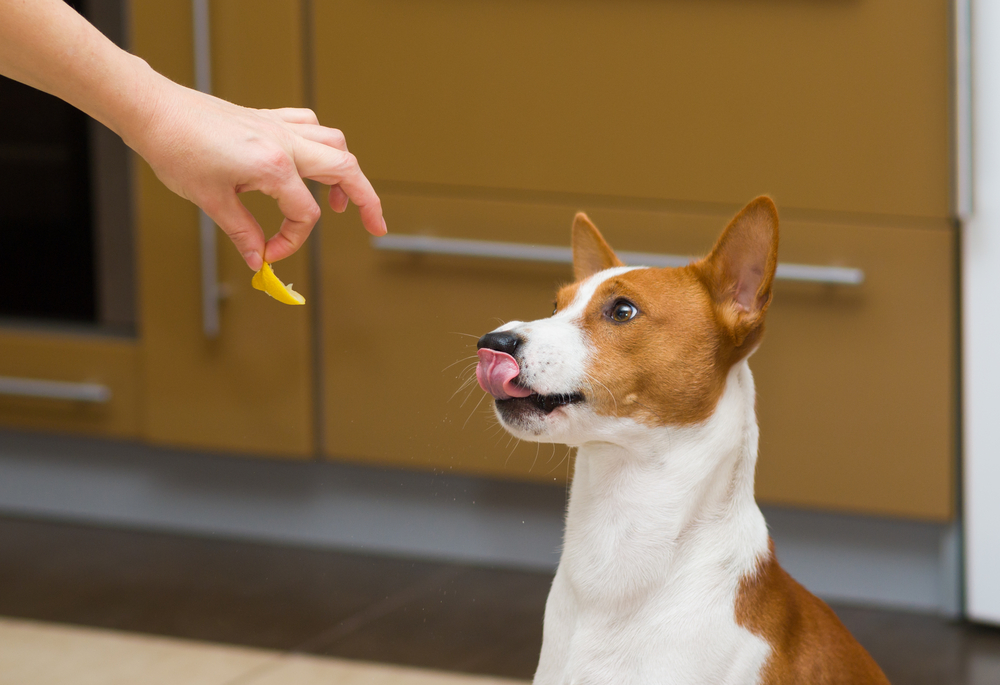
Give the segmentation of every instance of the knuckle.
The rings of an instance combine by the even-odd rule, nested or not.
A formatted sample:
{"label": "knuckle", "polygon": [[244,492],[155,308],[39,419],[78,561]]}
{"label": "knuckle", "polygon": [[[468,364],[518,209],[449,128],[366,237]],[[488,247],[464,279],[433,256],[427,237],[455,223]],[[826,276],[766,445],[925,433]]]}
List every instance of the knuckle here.
{"label": "knuckle", "polygon": [[346,137],[342,131],[338,129],[330,129],[329,133],[331,144],[336,147],[346,147]]}
{"label": "knuckle", "polygon": [[304,208],[302,221],[313,225],[320,219],[322,212],[320,207],[315,202]]}
{"label": "knuckle", "polygon": [[360,168],[358,161],[356,157],[353,153],[344,151],[341,163],[344,168],[352,171]]}
{"label": "knuckle", "polygon": [[276,147],[263,152],[260,162],[262,167],[273,174],[280,176],[285,176],[294,169],[294,164],[288,153],[283,149]]}
{"label": "knuckle", "polygon": [[242,224],[223,228],[228,237],[236,244],[243,244],[249,242],[252,237],[252,231],[245,225]]}

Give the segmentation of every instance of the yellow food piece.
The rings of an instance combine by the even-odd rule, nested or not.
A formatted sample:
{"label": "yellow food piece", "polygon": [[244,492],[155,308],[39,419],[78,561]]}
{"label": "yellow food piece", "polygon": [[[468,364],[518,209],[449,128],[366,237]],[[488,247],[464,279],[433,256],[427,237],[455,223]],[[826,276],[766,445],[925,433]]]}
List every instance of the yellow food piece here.
{"label": "yellow food piece", "polygon": [[261,290],[280,302],[291,305],[305,305],[305,299],[302,295],[294,291],[291,284],[286,285],[280,281],[274,273],[269,263],[264,262],[263,267],[252,277],[252,284],[254,288]]}

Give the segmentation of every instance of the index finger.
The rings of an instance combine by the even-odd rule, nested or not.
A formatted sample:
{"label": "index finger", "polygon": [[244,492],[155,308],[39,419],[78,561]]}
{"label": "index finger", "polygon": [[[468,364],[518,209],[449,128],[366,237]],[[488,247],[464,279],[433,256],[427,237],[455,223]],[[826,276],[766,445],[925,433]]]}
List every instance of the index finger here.
{"label": "index finger", "polygon": [[320,217],[320,209],[312,195],[299,177],[293,175],[280,185],[274,188],[262,188],[263,192],[275,198],[282,213],[285,217],[277,234],[267,241],[264,250],[264,262],[274,262],[289,256],[299,249]]}
{"label": "index finger", "polygon": [[388,231],[382,213],[381,201],[370,182],[362,172],[356,158],[350,153],[304,139],[297,139],[294,152],[295,164],[301,176],[332,186],[339,186],[347,196],[359,209],[364,226],[369,233],[378,236],[383,235]]}

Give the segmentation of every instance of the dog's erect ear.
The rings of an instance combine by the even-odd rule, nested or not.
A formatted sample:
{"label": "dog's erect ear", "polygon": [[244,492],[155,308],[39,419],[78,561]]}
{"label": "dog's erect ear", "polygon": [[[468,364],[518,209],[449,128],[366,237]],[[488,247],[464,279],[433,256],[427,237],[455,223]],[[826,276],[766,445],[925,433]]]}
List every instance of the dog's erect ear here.
{"label": "dog's erect ear", "polygon": [[711,293],[721,320],[731,331],[737,346],[741,346],[748,337],[756,339],[758,335],[750,335],[761,329],[764,315],[772,297],[772,284],[777,264],[778,234],[778,216],[776,207],[770,197],[762,196],[753,200],[741,210],[727,226],[709,255],[694,265]]}
{"label": "dog's erect ear", "polygon": [[572,232],[572,245],[574,276],[579,281],[605,269],[624,265],[617,257],[596,227],[583,212],[578,212],[575,217]]}

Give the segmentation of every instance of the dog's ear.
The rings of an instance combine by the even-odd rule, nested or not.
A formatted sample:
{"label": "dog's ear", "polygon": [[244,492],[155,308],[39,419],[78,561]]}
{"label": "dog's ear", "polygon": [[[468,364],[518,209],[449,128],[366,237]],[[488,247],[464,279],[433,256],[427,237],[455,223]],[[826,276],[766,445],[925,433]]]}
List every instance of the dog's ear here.
{"label": "dog's ear", "polygon": [[764,315],[772,297],[772,285],[777,264],[778,234],[778,216],[776,207],[770,197],[762,196],[750,202],[730,222],[707,257],[693,265],[713,298],[719,318],[731,332],[737,348],[750,339],[753,344],[762,328]]}
{"label": "dog's ear", "polygon": [[580,212],[575,215],[572,231],[572,246],[574,275],[577,281],[587,278],[597,272],[605,269],[624,265],[617,257],[594,224],[589,219],[585,213]]}

